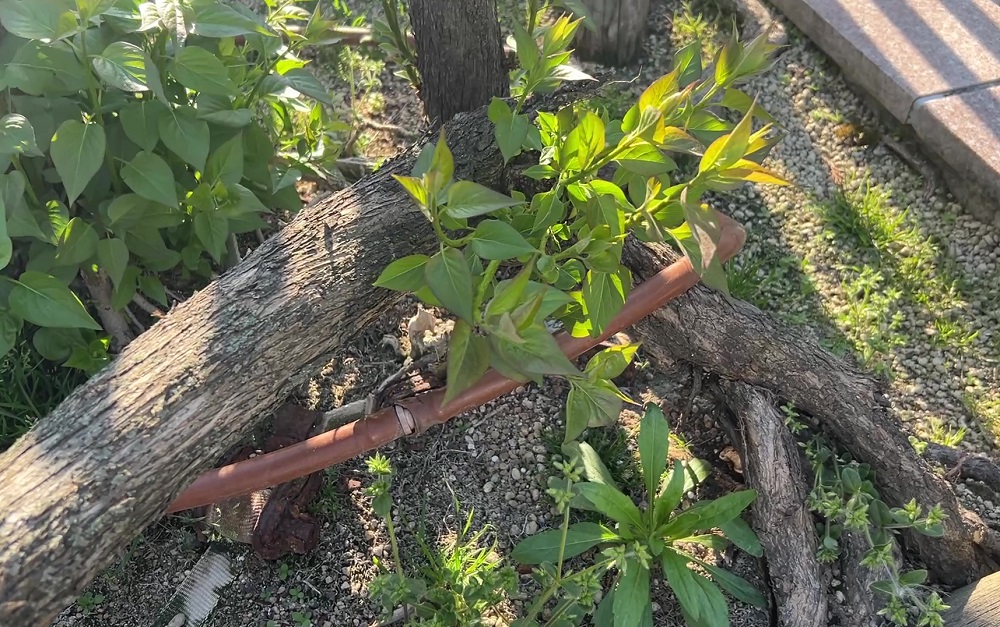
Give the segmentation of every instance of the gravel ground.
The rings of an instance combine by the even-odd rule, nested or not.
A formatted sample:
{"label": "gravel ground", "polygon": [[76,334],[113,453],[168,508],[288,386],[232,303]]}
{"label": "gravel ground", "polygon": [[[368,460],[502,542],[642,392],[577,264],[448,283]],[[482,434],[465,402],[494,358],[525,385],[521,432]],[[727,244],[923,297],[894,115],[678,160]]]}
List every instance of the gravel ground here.
{"label": "gravel ground", "polygon": [[[808,327],[831,348],[848,353],[890,379],[894,406],[920,436],[940,440],[966,427],[963,447],[993,451],[993,423],[1000,419],[998,311],[1000,276],[997,272],[999,232],[974,220],[942,187],[927,188],[927,180],[882,139],[891,136],[818,50],[789,25],[790,42],[772,71],[748,87],[788,134],[773,154],[773,166],[796,184],[784,189],[746,187],[718,203],[748,227],[748,246],[730,265],[734,293],[786,319]],[[448,538],[463,522],[454,507],[475,512],[474,529],[488,525],[498,553],[503,555],[521,538],[552,524],[552,511],[544,490],[556,439],[561,431],[564,385],[554,381],[541,388],[530,386],[408,442],[384,450],[399,473],[393,493],[405,562],[418,558],[414,535],[423,523],[431,540]],[[224,593],[207,625],[370,625],[377,619],[365,590],[375,571],[371,558],[385,553],[388,540],[382,523],[373,516],[362,488],[370,483],[360,459],[329,471],[327,486],[315,509],[324,521],[320,546],[310,555],[265,563],[241,545],[231,546],[236,581]],[[96,581],[88,599],[101,601],[72,607],[60,618],[57,625],[148,625],[203,549],[184,521],[171,517],[151,528],[123,561]],[[324,370],[301,394],[305,405],[323,409],[360,397],[400,365],[401,357],[381,342],[384,333],[403,338],[403,320],[413,313],[407,306],[388,314]],[[628,391],[636,398],[662,401],[694,455],[716,462],[726,444],[712,418],[712,406],[698,402],[689,417],[675,411],[688,405],[692,373],[681,365],[660,372],[644,369]],[[680,3],[656,2],[642,67],[620,72],[623,79],[639,77],[622,92],[638,92],[669,65],[668,50],[684,36],[669,24]],[[363,111],[373,121],[415,129],[416,99],[400,80],[383,71],[380,81],[386,103]],[[621,464],[613,469],[626,483],[634,474],[629,438],[636,425],[636,415],[626,412],[617,428],[604,435]],[[663,581],[653,581],[657,625],[681,625],[673,598]],[[386,156],[408,142],[388,127],[368,129],[370,156]],[[754,627],[768,624],[767,616],[733,602],[732,624]],[[717,491],[739,476],[721,461],[706,489]],[[963,498],[997,521],[1000,509],[960,485]],[[495,617],[500,625],[518,610],[521,599],[512,599]],[[741,565],[753,579],[757,567],[752,561]]]}

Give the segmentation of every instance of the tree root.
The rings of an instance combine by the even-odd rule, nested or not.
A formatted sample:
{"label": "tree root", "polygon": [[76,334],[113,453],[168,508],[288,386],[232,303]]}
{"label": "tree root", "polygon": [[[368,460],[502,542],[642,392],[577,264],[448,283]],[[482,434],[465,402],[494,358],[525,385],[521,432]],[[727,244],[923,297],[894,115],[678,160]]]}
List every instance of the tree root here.
{"label": "tree root", "polygon": [[[870,548],[864,538],[856,532],[846,530],[840,538],[841,554],[839,559],[841,588],[844,596],[843,601],[833,605],[833,613],[839,617],[840,624],[855,627],[874,627],[879,624],[877,603],[875,594],[870,587],[872,583],[885,578],[877,571],[862,565],[861,561]],[[894,552],[897,563],[899,559],[898,552]]]}
{"label": "tree root", "polygon": [[[933,538],[914,533],[905,536],[937,581],[950,585],[963,585],[994,570],[1000,553],[991,546],[990,531],[979,517],[962,506],[947,482],[935,474],[928,463],[914,453],[900,420],[890,412],[889,404],[875,379],[826,351],[791,327],[781,324],[748,303],[732,299],[703,286],[697,286],[635,326],[648,352],[673,360],[682,359],[724,377],[767,389],[816,418],[827,436],[856,459],[870,465],[876,474],[884,500],[891,506],[901,506],[913,499],[926,506],[940,504],[947,515],[942,538]],[[631,239],[626,245],[624,260],[638,280],[644,279],[678,257],[666,246],[648,247]]]}
{"label": "tree root", "polygon": [[982,482],[996,494],[1000,496],[1000,466],[984,455],[972,455],[955,448],[930,442],[923,453],[924,458],[930,461],[942,465],[947,471],[946,476],[950,479],[971,479]]}
{"label": "tree root", "polygon": [[733,412],[735,420],[723,419],[723,425],[729,433],[731,442],[739,449],[745,478],[749,487],[759,492],[752,508],[753,522],[765,551],[767,566],[777,607],[777,625],[784,627],[823,627],[828,624],[826,587],[821,566],[816,559],[818,544],[812,517],[806,506],[808,475],[794,438],[785,426],[783,418],[775,408],[771,395],[746,384],[732,381],[718,381],[707,388]]}

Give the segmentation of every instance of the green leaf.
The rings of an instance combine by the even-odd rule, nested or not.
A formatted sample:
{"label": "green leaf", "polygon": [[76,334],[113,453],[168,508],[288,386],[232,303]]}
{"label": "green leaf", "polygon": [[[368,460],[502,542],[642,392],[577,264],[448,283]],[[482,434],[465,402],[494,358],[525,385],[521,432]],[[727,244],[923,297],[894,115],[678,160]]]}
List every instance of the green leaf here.
{"label": "green leaf", "polygon": [[9,33],[25,39],[54,40],[62,38],[75,32],[78,27],[78,22],[73,12],[74,7],[72,2],[67,0],[4,0],[0,5],[0,22]]}
{"label": "green leaf", "polygon": [[686,492],[692,490],[703,482],[712,473],[712,465],[700,458],[694,458],[680,461],[684,477],[684,484],[683,491]]}
{"label": "green leaf", "polygon": [[656,147],[643,140],[637,140],[631,147],[622,152],[615,160],[625,169],[645,177],[654,177],[674,170],[678,167],[673,160],[666,156]]}
{"label": "green leaf", "polygon": [[198,114],[198,118],[210,123],[231,128],[242,128],[248,126],[253,120],[253,112],[248,109],[242,108],[233,110],[227,109],[209,112],[199,110]]}
{"label": "green leaf", "polygon": [[744,579],[724,569],[700,560],[697,562],[710,573],[716,584],[735,598],[743,602],[756,607],[765,608],[769,607],[767,601],[756,588]]}
{"label": "green leaf", "polygon": [[494,97],[488,109],[488,117],[495,126],[495,135],[497,143],[506,162],[521,152],[530,125],[527,117],[521,114],[514,115],[510,108],[504,100]]}
{"label": "green leaf", "polygon": [[585,477],[592,482],[605,484],[613,487],[617,487],[607,468],[594,448],[587,443],[573,440],[564,443],[561,448],[563,455],[570,459],[577,458],[582,465]]}
{"label": "green leaf", "polygon": [[444,307],[470,324],[474,323],[472,306],[473,302],[473,286],[471,273],[462,253],[453,248],[447,248],[431,257],[428,261],[425,268],[425,275],[427,283],[431,291]]}
{"label": "green leaf", "polygon": [[75,0],[77,10],[83,22],[89,21],[93,18],[110,12],[116,8],[117,0]]}
{"label": "green leaf", "polygon": [[582,290],[583,299],[586,306],[588,315],[593,326],[593,335],[599,335],[606,329],[612,320],[621,310],[624,304],[630,285],[621,279],[627,270],[620,274],[612,274],[590,270],[587,274]]}
{"label": "green leaf", "polygon": [[[6,78],[11,86],[32,95],[50,97],[74,95],[87,88],[86,75],[84,69],[75,55],[68,47],[54,47],[38,41],[31,41],[21,47],[6,68]],[[37,4],[30,1],[23,4]]]}
{"label": "green leaf", "polygon": [[32,337],[32,343],[37,352],[45,359],[56,362],[64,362],[70,357],[76,348],[86,348],[86,342],[78,328],[71,329],[43,327],[37,330]]}
{"label": "green leaf", "polygon": [[456,322],[448,345],[447,390],[442,404],[446,404],[475,383],[484,375],[489,366],[489,343],[486,338],[474,334],[470,326],[463,319]]}
{"label": "green leaf", "polygon": [[899,577],[899,584],[906,586],[915,586],[924,584],[928,577],[928,571],[924,569],[917,569],[902,573]]}
{"label": "green leaf", "polygon": [[393,176],[403,187],[410,196],[421,208],[424,213],[429,216],[426,212],[425,208],[428,204],[429,198],[428,191],[424,184],[423,180],[419,178],[403,176],[393,174]]}
{"label": "green leaf", "polygon": [[155,154],[147,151],[142,151],[121,169],[121,176],[125,183],[138,195],[171,208],[178,207],[178,202],[173,173],[168,165],[162,158]]}
{"label": "green leaf", "polygon": [[710,612],[709,602],[700,586],[695,579],[700,576],[693,573],[687,566],[690,560],[687,556],[679,553],[671,548],[667,547],[661,557],[662,567],[670,587],[691,622],[701,622]]}
{"label": "green leaf", "polygon": [[[667,457],[669,446],[669,426],[660,407],[654,403],[649,403],[641,420],[638,441],[638,446],[646,492],[650,498],[657,493],[661,477],[666,469]],[[654,512],[650,511],[651,517]]]}
{"label": "green leaf", "polygon": [[575,440],[588,427],[606,426],[617,421],[622,409],[622,400],[617,389],[611,383],[604,381],[591,381],[584,379],[573,379],[571,383],[566,406],[566,441]]}
{"label": "green leaf", "polygon": [[621,375],[632,361],[636,352],[640,346],[639,342],[614,346],[604,349],[593,356],[586,366],[585,371],[592,379],[613,379]]}
{"label": "green leaf", "polygon": [[643,529],[643,521],[639,510],[630,498],[612,486],[599,483],[586,482],[574,485],[574,490],[595,506],[601,513],[622,524],[629,525],[638,530]]}
{"label": "green leaf", "polygon": [[204,170],[209,150],[210,139],[208,122],[197,118],[196,111],[189,107],[173,109],[168,115],[164,115],[159,118],[159,130],[160,138],[167,147],[175,154],[198,170]]}
{"label": "green leaf", "polygon": [[452,153],[447,145],[445,132],[443,128],[435,145],[433,156],[428,170],[424,178],[430,195],[436,196],[452,178],[454,173],[454,162]]}
{"label": "green leaf", "polygon": [[483,259],[496,260],[505,260],[538,252],[528,243],[523,236],[507,223],[496,220],[485,220],[477,226],[470,244],[472,251]]}
{"label": "green leaf", "polygon": [[238,184],[242,180],[244,167],[243,139],[242,133],[238,133],[217,147],[209,156],[205,169],[205,180],[212,184],[221,181],[226,187]]}
{"label": "green leaf", "polygon": [[[560,150],[560,164],[582,170],[588,168],[596,157],[605,148],[605,131],[603,122],[600,117],[588,110],[578,126],[571,131],[567,137],[565,142]],[[575,156],[576,162],[572,162]]]}
{"label": "green leaf", "polygon": [[707,502],[703,501],[679,514],[668,524],[664,534],[672,537],[686,536],[696,531],[711,529],[736,518],[756,497],[758,493],[754,490],[741,490],[732,492],[712,501]]}
{"label": "green leaf", "polygon": [[43,156],[36,143],[35,132],[31,124],[23,115],[13,113],[0,117],[0,157],[15,155],[36,156]]}
{"label": "green leaf", "polygon": [[138,277],[139,290],[149,298],[165,307],[169,307],[169,302],[164,287],[158,278],[154,276],[142,275]]}
{"label": "green leaf", "polygon": [[736,70],[740,63],[742,56],[742,45],[739,40],[737,31],[734,26],[730,39],[719,53],[716,63],[715,74],[716,83],[720,86],[727,87],[735,75]]}
{"label": "green leaf", "polygon": [[117,238],[107,238],[99,241],[97,247],[97,256],[99,266],[105,271],[116,289],[119,286],[124,276],[129,260],[129,251],[124,241]]}
{"label": "green leaf", "polygon": [[28,322],[43,327],[101,329],[100,325],[91,317],[78,297],[67,287],[53,276],[32,271],[22,273],[16,285],[12,288],[9,298],[9,305],[12,312]]}
{"label": "green leaf", "polygon": [[65,187],[69,204],[73,203],[103,164],[106,147],[106,137],[102,127],[93,122],[87,124],[74,120],[68,120],[60,125],[52,139],[50,153],[54,165]]}
{"label": "green leaf", "polygon": [[677,80],[679,88],[684,88],[697,80],[701,77],[703,71],[701,51],[702,53],[702,45],[700,41],[696,40],[690,43],[679,50],[674,54],[673,64],[673,68],[677,73]]}
{"label": "green leaf", "polygon": [[425,267],[429,258],[425,255],[418,254],[408,256],[394,261],[385,268],[375,282],[375,286],[402,292],[413,292],[427,285],[425,277]]}
{"label": "green leaf", "polygon": [[329,90],[321,83],[311,71],[305,68],[290,69],[284,74],[279,76],[279,81],[304,95],[311,97],[321,102],[332,106],[333,102],[330,96]]}
{"label": "green leaf", "polygon": [[276,36],[265,26],[222,3],[214,2],[199,2],[190,20],[192,25],[191,34],[212,38],[222,38],[255,33],[270,37]]}
{"label": "green leaf", "polygon": [[756,557],[761,557],[763,554],[763,549],[759,540],[755,532],[741,518],[737,517],[728,522],[722,523],[719,526],[726,538],[745,552]]}
{"label": "green leaf", "polygon": [[112,306],[115,311],[120,311],[131,302],[136,292],[137,286],[137,280],[141,272],[138,267],[129,265],[126,269],[120,282],[114,289],[112,295]]}
{"label": "green leaf", "polygon": [[6,308],[0,308],[0,358],[12,349],[16,342],[23,325],[23,321]]}
{"label": "green leaf", "polygon": [[169,113],[166,107],[161,102],[154,100],[144,100],[131,103],[122,108],[118,113],[121,124],[128,139],[144,150],[149,151],[153,150],[159,141],[159,120],[161,116]]}
{"label": "green leaf", "polygon": [[[511,557],[519,563],[524,564],[540,564],[544,562],[557,562],[561,543],[561,529],[553,529],[529,537],[521,541],[512,551]],[[577,556],[604,542],[610,542],[616,540],[618,536],[602,525],[589,522],[581,522],[568,525],[564,555],[565,559]]]}
{"label": "green leaf", "polygon": [[176,226],[184,222],[186,215],[176,208],[171,208],[132,193],[127,193],[116,197],[107,208],[107,215],[112,229],[117,233],[123,233],[132,227],[140,223],[155,228],[166,228]]}
{"label": "green leaf", "polygon": [[19,172],[15,170],[0,176],[0,198],[2,198],[6,213],[6,229],[8,237],[32,237],[41,241],[50,242],[51,238],[42,231],[35,216],[29,208],[24,198],[25,182],[24,176]]}
{"label": "green leaf", "polygon": [[684,493],[685,481],[685,474],[683,465],[675,461],[672,466],[669,480],[664,488],[654,500],[654,524],[657,528],[666,523],[672,513],[680,503]]}
{"label": "green leaf", "polygon": [[213,207],[199,208],[195,210],[193,218],[194,230],[199,240],[216,262],[221,264],[226,248],[226,241],[229,234],[227,217],[221,212]]}
{"label": "green leaf", "polygon": [[650,593],[650,571],[635,559],[629,559],[626,563],[626,568],[620,577],[616,586],[613,604],[614,627],[640,627],[647,606],[651,604]]}
{"label": "green leaf", "polygon": [[195,46],[188,46],[181,49],[177,54],[172,64],[172,75],[185,87],[194,91],[223,96],[236,95],[236,85],[230,80],[226,67],[221,60],[205,49]]}
{"label": "green leaf", "polygon": [[706,150],[699,164],[699,173],[713,168],[722,169],[730,167],[743,157],[747,150],[752,127],[752,107],[730,134],[717,138]]}
{"label": "green leaf", "polygon": [[529,279],[535,266],[528,264],[512,279],[500,281],[495,287],[493,297],[488,304],[485,313],[487,320],[498,317],[505,313],[511,313],[524,301],[531,298],[523,298],[526,289],[530,282]]}
{"label": "green leaf", "polygon": [[678,87],[678,77],[677,72],[674,71],[662,76],[645,89],[638,101],[638,111],[642,112],[649,108],[657,109],[662,111],[665,101],[677,91]]}
{"label": "green leaf", "polygon": [[70,220],[58,235],[56,252],[54,260],[55,264],[61,266],[77,266],[91,258],[97,253],[98,235],[92,226],[79,217],[75,217]]}
{"label": "green leaf", "polygon": [[104,82],[125,92],[140,92],[149,91],[154,85],[158,87],[157,91],[162,92],[162,87],[155,65],[150,64],[148,69],[146,63],[147,57],[141,48],[128,42],[116,41],[107,46],[100,56],[94,57],[92,63],[95,71]]}
{"label": "green leaf", "polygon": [[519,372],[534,376],[550,375],[557,376],[573,376],[579,374],[576,368],[559,347],[558,343],[542,324],[538,323],[523,329],[518,329],[522,340],[518,345],[505,341],[497,344],[497,350],[508,362],[517,366]]}
{"label": "green leaf", "polygon": [[535,68],[540,58],[538,48],[536,43],[520,20],[514,20],[513,29],[513,36],[515,44],[515,49],[520,65],[525,71],[529,72]]}
{"label": "green leaf", "polygon": [[522,202],[486,187],[470,181],[457,181],[448,188],[446,213],[450,216],[457,219],[474,217],[486,214],[501,209],[524,204]]}

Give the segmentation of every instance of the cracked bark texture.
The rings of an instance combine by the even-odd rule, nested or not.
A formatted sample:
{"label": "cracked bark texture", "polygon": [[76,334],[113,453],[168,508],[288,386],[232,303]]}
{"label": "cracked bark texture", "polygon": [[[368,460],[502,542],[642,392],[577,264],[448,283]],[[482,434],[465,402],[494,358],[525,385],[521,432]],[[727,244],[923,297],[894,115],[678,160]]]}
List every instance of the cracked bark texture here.
{"label": "cracked bark texture", "polygon": [[596,32],[582,26],[578,28],[575,40],[575,53],[581,59],[613,66],[625,66],[635,60],[643,43],[646,24],[649,16],[650,0],[588,0],[589,16],[595,24]]}
{"label": "cracked bark texture", "polygon": [[420,95],[428,118],[436,128],[461,112],[471,111],[489,103],[493,96],[506,97],[509,93],[509,80],[501,38],[495,0],[411,0],[409,6],[421,83]]}
{"label": "cracked bark texture", "polygon": [[806,506],[809,478],[808,470],[795,441],[774,404],[773,396],[744,383],[722,380],[710,387],[715,396],[727,405],[736,418],[734,424],[725,424],[730,439],[740,451],[747,486],[758,491],[758,496],[751,507],[753,525],[764,548],[770,582],[777,604],[777,624],[781,627],[824,627],[829,624],[826,588],[822,569],[816,558],[818,543],[812,516]]}

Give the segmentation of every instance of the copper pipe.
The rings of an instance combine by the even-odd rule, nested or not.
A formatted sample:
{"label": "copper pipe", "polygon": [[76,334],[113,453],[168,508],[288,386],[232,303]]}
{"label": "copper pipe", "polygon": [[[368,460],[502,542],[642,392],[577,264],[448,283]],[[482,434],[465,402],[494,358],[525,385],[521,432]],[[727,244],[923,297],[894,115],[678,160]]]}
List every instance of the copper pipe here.
{"label": "copper pipe", "polygon": [[[421,432],[516,389],[520,384],[490,370],[474,385],[443,406],[444,388],[406,399],[364,418],[277,451],[208,471],[195,480],[166,510],[170,513],[223,501],[230,498],[280,484],[342,462],[406,436]],[[685,256],[632,289],[623,308],[600,337],[573,337],[564,331],[555,337],[563,351],[571,358],[577,357],[614,334],[629,327],[698,283],[699,277]],[[724,262],[732,257],[745,243],[745,233],[740,225],[727,216],[719,214],[722,230],[717,253]]]}

